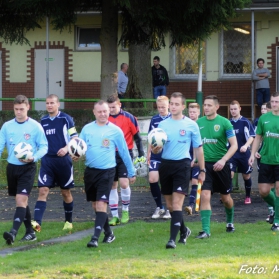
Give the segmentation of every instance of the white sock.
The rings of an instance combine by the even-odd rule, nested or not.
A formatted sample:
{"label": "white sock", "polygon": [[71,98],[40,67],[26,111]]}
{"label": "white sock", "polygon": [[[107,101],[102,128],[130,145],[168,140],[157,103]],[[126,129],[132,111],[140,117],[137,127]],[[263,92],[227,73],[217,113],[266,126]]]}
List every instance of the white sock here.
{"label": "white sock", "polygon": [[122,210],[129,211],[130,200],[131,194],[131,190],[129,186],[125,189],[122,189],[121,187],[121,194],[122,206]]}
{"label": "white sock", "polygon": [[119,218],[118,211],[118,200],[119,202],[118,190],[116,189],[111,189],[109,197],[109,205],[111,212],[112,216],[115,217]]}

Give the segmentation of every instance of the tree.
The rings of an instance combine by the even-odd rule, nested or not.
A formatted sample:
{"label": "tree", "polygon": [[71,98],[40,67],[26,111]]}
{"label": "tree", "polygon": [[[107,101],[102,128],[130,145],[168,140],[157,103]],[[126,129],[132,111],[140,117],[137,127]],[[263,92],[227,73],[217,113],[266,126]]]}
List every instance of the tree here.
{"label": "tree", "polygon": [[[166,35],[170,35],[170,47],[177,46],[187,45],[200,40],[204,40],[209,37],[213,33],[225,29],[230,28],[230,19],[238,16],[239,12],[235,9],[241,9],[250,3],[250,0],[202,0],[198,1],[194,0],[175,0],[177,1],[161,0],[144,1],[134,0],[119,0],[122,14],[123,33],[119,41],[125,45],[129,45],[134,49],[128,54],[139,53],[132,60],[130,57],[129,74],[129,82],[127,90],[133,96],[141,96],[149,99],[152,95],[151,84],[150,55],[138,55],[146,52],[146,46],[153,50],[159,50],[165,46],[165,39]],[[141,72],[146,75],[137,76],[139,64],[146,65],[141,67]],[[150,86],[146,86],[149,81]]]}

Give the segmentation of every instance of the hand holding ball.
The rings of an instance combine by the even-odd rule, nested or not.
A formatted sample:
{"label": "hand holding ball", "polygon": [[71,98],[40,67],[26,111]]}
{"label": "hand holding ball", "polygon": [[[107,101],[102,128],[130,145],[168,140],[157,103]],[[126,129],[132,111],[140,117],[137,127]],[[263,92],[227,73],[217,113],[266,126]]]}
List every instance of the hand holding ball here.
{"label": "hand holding ball", "polygon": [[163,147],[167,141],[167,135],[163,129],[159,128],[154,128],[156,129],[151,130],[148,135],[148,142],[151,146],[151,151],[155,154],[157,154],[161,152]]}
{"label": "hand holding ball", "polygon": [[20,160],[29,160],[33,155],[33,149],[31,145],[27,143],[23,142],[21,142],[15,146],[14,151],[14,155]]}
{"label": "hand holding ball", "polygon": [[84,140],[80,139],[82,138],[74,137],[76,138],[71,139],[69,143],[68,144],[68,151],[71,156],[76,158],[80,158],[80,157],[84,156],[87,150],[87,146]]}

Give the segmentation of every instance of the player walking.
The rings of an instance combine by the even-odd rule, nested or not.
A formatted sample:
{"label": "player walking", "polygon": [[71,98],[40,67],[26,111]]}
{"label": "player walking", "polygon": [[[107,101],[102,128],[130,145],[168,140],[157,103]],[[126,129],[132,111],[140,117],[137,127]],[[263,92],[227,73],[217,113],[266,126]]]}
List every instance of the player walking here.
{"label": "player walking", "polygon": [[[151,152],[151,147],[152,146],[148,145],[147,155],[147,159],[149,167],[149,181],[151,193],[154,200],[157,206],[152,216],[152,219],[157,219],[161,217],[161,216],[165,219],[170,219],[171,217],[169,210],[165,210],[165,209],[162,203],[161,190],[159,184],[159,174],[158,170],[161,163],[161,153],[155,154]],[[153,129],[158,127],[159,123],[164,120],[170,117],[169,108],[169,101],[168,97],[164,96],[158,96],[156,100],[157,108],[159,114],[152,117],[149,128],[148,133]]]}
{"label": "player walking", "polygon": [[[109,224],[113,226],[120,224],[120,222],[123,224],[127,223],[129,220],[129,207],[130,203],[131,191],[129,184],[129,180],[127,177],[127,169],[117,150],[116,153],[116,171],[109,198],[109,204],[111,212],[113,217],[110,221]],[[114,95],[110,95],[107,100],[110,111],[109,121],[117,126],[122,130],[124,134],[125,140],[127,144],[131,158],[133,159],[133,151],[134,139],[138,150],[138,157],[142,159],[142,162],[145,162],[144,152],[142,142],[139,131],[138,123],[136,117],[129,113],[121,109],[121,104],[119,98]],[[121,190],[122,210],[122,216],[120,221],[118,209],[118,199],[119,201],[117,186],[118,188],[118,179],[120,186]]]}
{"label": "player walking", "polygon": [[[249,159],[249,163],[252,167],[255,158],[255,154],[259,147],[261,142],[263,142],[263,146],[260,152],[261,158],[258,180],[259,193],[264,200],[275,209],[275,214],[271,230],[275,231],[279,231],[279,150],[277,147],[279,144],[279,127],[278,123],[279,119],[279,92],[275,92],[277,93],[272,94],[270,102],[271,104],[271,111],[261,116],[259,119],[256,132],[256,137],[254,143],[252,147],[251,155]],[[274,183],[275,185],[275,194],[271,189]]]}
{"label": "player walking", "polygon": [[[234,205],[233,200],[230,195],[231,189],[231,175],[230,171],[229,160],[237,150],[237,141],[231,124],[229,120],[217,114],[217,110],[219,109],[219,99],[214,95],[208,95],[204,101],[204,112],[205,116],[197,120],[200,130],[203,143],[205,160],[206,174],[206,178],[201,189],[201,197],[200,212],[202,224],[202,230],[196,238],[201,239],[210,237],[210,230],[211,206],[210,202],[211,198],[211,193],[219,192],[221,195],[221,199],[226,211],[227,221],[226,232],[234,232],[235,230],[233,223],[234,213]],[[231,146],[227,149],[227,140]]]}
{"label": "player walking", "polygon": [[[27,97],[23,95],[17,95],[14,101],[14,108],[15,118],[9,121],[5,122],[0,131],[0,156],[6,146],[8,153],[7,175],[8,191],[9,196],[15,196],[16,208],[13,220],[13,225],[10,232],[4,232],[3,237],[8,245],[10,245],[14,242],[19,229],[23,221],[26,228],[25,236],[20,241],[34,241],[37,239],[31,224],[31,213],[28,204],[28,199],[34,183],[34,179],[36,172],[36,162],[47,153],[48,144],[41,125],[36,121],[28,117],[27,113],[30,107]],[[14,152],[15,146],[21,142],[25,142],[31,145],[34,152],[32,157],[27,160],[20,160],[15,157]]]}
{"label": "player walking", "polygon": [[103,228],[105,235],[103,241],[105,243],[110,243],[116,239],[111,229],[108,220],[107,208],[111,187],[115,175],[116,167],[115,149],[117,148],[120,157],[123,161],[126,167],[128,172],[127,176],[131,184],[135,182],[135,170],[121,129],[108,121],[109,115],[109,108],[107,103],[101,100],[94,105],[93,112],[97,120],[83,127],[80,136],[87,144],[86,159],[86,167],[84,175],[85,190],[87,201],[92,201],[92,206],[96,213],[95,226],[94,234],[89,242],[88,241],[87,247],[98,247],[98,240]]}
{"label": "player walking", "polygon": [[[189,205],[184,208],[188,215],[193,215],[191,214],[195,211],[196,195],[197,195],[198,181],[199,172],[200,172],[196,158],[194,153],[192,144],[191,143],[190,151],[190,155],[192,160],[191,163],[191,191],[189,197]],[[196,122],[198,119],[200,115],[200,107],[198,103],[190,103],[188,109],[189,118],[194,121]]]}
{"label": "player walking", "polygon": [[[166,133],[168,137],[167,142],[164,146],[162,156],[159,172],[162,194],[164,195],[166,201],[167,207],[170,211],[172,216],[170,226],[170,238],[165,248],[175,248],[176,246],[175,242],[178,233],[180,230],[180,238],[178,242],[185,244],[187,239],[191,234],[191,230],[185,226],[182,213],[182,208],[185,196],[188,192],[191,169],[191,161],[189,152],[191,141],[198,160],[200,169],[204,171],[199,174],[199,180],[204,181],[205,176],[203,150],[201,139],[198,127],[196,123],[183,115],[183,111],[185,108],[185,98],[180,92],[176,92],[171,95],[170,102],[170,109],[171,117],[159,123],[158,127],[163,129]],[[152,152],[155,153],[161,152],[162,148],[158,147],[152,148]]]}
{"label": "player walking", "polygon": [[58,110],[60,106],[58,95],[52,94],[46,98],[46,107],[48,114],[41,119],[41,123],[48,141],[48,146],[49,146],[47,154],[42,158],[38,179],[38,184],[39,192],[38,199],[35,205],[34,214],[34,221],[32,223],[34,230],[40,231],[44,212],[46,209],[49,190],[57,185],[60,186],[61,192],[63,199],[63,204],[65,215],[65,222],[63,230],[69,230],[73,229],[72,220],[73,205],[74,206],[72,194],[70,189],[74,187],[72,159],[68,154],[68,149],[67,145],[70,139],[78,135],[76,131],[72,117],[65,113]]}
{"label": "player walking", "polygon": [[250,121],[246,118],[240,115],[241,109],[240,105],[238,101],[235,100],[230,103],[230,112],[233,117],[229,120],[233,126],[237,141],[238,145],[238,148],[235,154],[231,157],[230,161],[231,173],[232,180],[235,172],[242,173],[242,175],[244,182],[246,195],[244,203],[247,204],[251,204],[251,199],[250,197],[252,184],[251,175],[253,168],[249,166],[248,162],[250,155],[250,147],[255,137],[254,129]]}

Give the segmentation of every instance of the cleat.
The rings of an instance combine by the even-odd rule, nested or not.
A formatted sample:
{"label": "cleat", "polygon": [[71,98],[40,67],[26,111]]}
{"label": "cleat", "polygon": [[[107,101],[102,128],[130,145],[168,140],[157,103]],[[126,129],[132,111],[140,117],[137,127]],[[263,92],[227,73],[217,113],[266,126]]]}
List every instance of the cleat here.
{"label": "cleat", "polygon": [[19,241],[30,241],[31,242],[37,240],[36,235],[35,233],[26,233],[22,239]]}
{"label": "cleat", "polygon": [[111,226],[115,226],[120,224],[120,219],[118,217],[114,217],[109,221],[109,225]]}
{"label": "cleat", "polygon": [[173,240],[169,240],[167,244],[166,245],[166,249],[175,249],[176,247],[176,245],[174,241]]}
{"label": "cleat", "polygon": [[10,231],[12,232],[4,232],[3,237],[6,241],[7,246],[8,245],[12,245],[14,243],[16,235],[15,232],[15,230]]}
{"label": "cleat", "polygon": [[194,211],[194,205],[188,205],[190,206],[186,206],[184,209],[187,213],[188,215],[192,215]]}
{"label": "cleat", "polygon": [[211,235],[205,232],[206,231],[202,231],[200,232],[199,233],[197,237],[196,235],[196,239],[203,239],[211,237],[209,236]]}
{"label": "cleat", "polygon": [[41,227],[39,223],[34,220],[32,220],[31,223],[33,230],[37,232],[41,232]]}
{"label": "cleat", "polygon": [[64,226],[63,229],[64,230],[72,230],[73,228],[73,224],[67,221],[66,221]]}
{"label": "cleat", "polygon": [[162,209],[159,207],[158,206],[152,216],[152,219],[157,219],[161,217],[161,215],[165,213],[165,209],[163,207]]}
{"label": "cleat", "polygon": [[171,219],[171,215],[169,211],[170,210],[166,210],[166,212],[163,217],[163,219]]}
{"label": "cleat", "polygon": [[234,225],[232,223],[228,223],[226,227],[226,232],[230,233],[235,231]]}
{"label": "cleat", "polygon": [[272,231],[279,231],[279,224],[278,223],[274,223],[271,228]]}
{"label": "cleat", "polygon": [[186,226],[187,231],[185,233],[181,234],[180,233],[180,238],[178,242],[184,244],[186,244],[187,239],[191,234],[191,230],[187,227]]}
{"label": "cleat", "polygon": [[244,203],[247,204],[251,204],[251,198],[250,197],[246,197]]}
{"label": "cleat", "polygon": [[107,235],[105,234],[103,241],[103,243],[110,243],[114,241],[115,239],[115,237],[112,231],[111,233]]}
{"label": "cleat", "polygon": [[89,248],[98,247],[98,240],[92,237],[92,239],[87,243],[87,247]]}
{"label": "cleat", "polygon": [[121,223],[124,224],[128,223],[129,219],[129,212],[125,210],[123,210],[122,213]]}
{"label": "cleat", "polygon": [[266,223],[267,221],[269,224],[270,216],[269,214],[266,219]]}
{"label": "cleat", "polygon": [[273,224],[274,220],[275,212],[274,210],[271,214],[270,212],[269,219],[269,223],[272,224]]}

